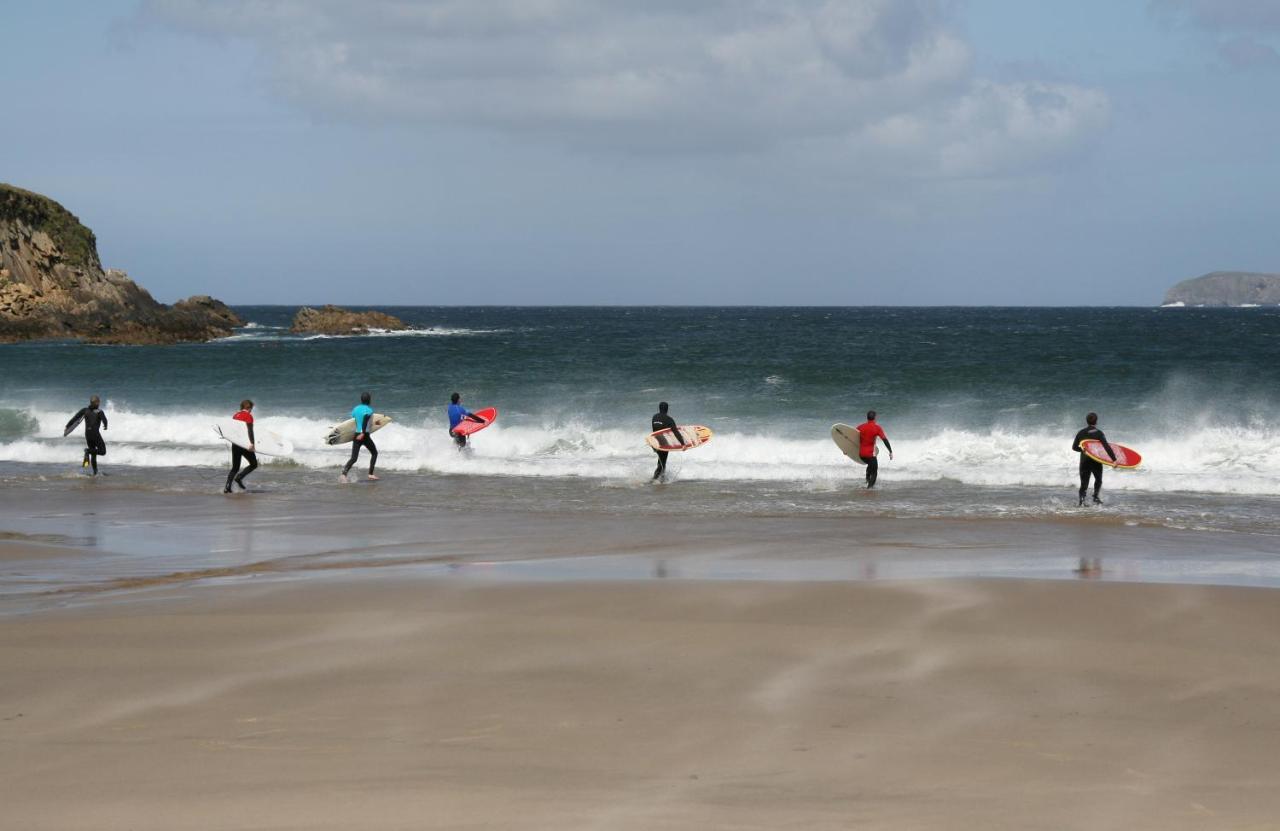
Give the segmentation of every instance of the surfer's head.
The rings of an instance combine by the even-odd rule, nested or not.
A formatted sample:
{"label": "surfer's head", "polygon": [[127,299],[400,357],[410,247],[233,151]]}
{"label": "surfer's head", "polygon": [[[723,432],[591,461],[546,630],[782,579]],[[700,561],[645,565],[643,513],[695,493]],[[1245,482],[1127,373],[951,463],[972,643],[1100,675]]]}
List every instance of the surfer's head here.
{"label": "surfer's head", "polygon": [[1087,425],[1091,426],[1095,426],[1098,420],[1098,416],[1095,412],[1091,412],[1086,415],[1086,421]]}
{"label": "surfer's head", "polygon": [[245,411],[252,410],[254,405],[252,400],[246,399],[240,403],[240,410]]}
{"label": "surfer's head", "polygon": [[98,395],[94,395],[90,398],[89,407],[95,409],[100,406],[100,399]]}
{"label": "surfer's head", "polygon": [[868,421],[875,421],[877,414],[875,410],[871,410],[867,412],[866,417]]}
{"label": "surfer's head", "polygon": [[658,409],[660,413],[667,413],[669,407],[668,403],[664,401],[658,404]]}
{"label": "surfer's head", "polygon": [[454,391],[451,395],[451,403],[456,404],[460,403],[461,398],[460,393]]}
{"label": "surfer's head", "polygon": [[371,403],[371,394],[368,392],[362,392],[360,398],[361,403],[367,405]]}

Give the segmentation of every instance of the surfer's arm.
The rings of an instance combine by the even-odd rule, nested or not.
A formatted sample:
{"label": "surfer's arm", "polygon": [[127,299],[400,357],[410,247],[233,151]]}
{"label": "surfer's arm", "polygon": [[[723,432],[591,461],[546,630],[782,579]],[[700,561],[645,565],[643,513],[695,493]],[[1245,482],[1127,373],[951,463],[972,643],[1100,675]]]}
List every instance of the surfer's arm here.
{"label": "surfer's arm", "polygon": [[891,457],[892,457],[893,453],[892,447],[886,435],[885,436],[882,431],[880,438],[884,443]]}
{"label": "surfer's arm", "polygon": [[1072,446],[1072,450],[1078,453],[1082,452],[1080,445],[1081,440],[1084,436],[1084,431],[1081,431],[1076,434]]}
{"label": "surfer's arm", "polygon": [[108,421],[105,412],[100,411],[101,429],[105,430],[108,429]]}
{"label": "surfer's arm", "polygon": [[367,434],[370,421],[372,417],[372,414],[365,414],[361,421],[359,433],[363,434]]}
{"label": "surfer's arm", "polygon": [[465,416],[467,420],[478,423],[485,423],[484,419],[472,413],[468,412]]}
{"label": "surfer's arm", "polygon": [[[247,422],[246,424],[249,440],[251,445],[254,445],[256,442],[254,431],[254,426],[252,422]],[[252,446],[250,449],[253,450]]]}
{"label": "surfer's arm", "polygon": [[1099,432],[1099,439],[1111,459],[1113,463],[1116,462],[1116,455],[1113,449],[1102,434]]}

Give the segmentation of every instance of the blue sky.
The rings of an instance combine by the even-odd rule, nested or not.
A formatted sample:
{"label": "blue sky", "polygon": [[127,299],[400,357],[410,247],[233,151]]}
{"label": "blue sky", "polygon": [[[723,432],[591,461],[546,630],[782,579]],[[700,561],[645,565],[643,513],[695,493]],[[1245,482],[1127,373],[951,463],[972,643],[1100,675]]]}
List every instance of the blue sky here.
{"label": "blue sky", "polygon": [[124,269],[162,300],[207,292],[233,303],[462,304],[480,303],[973,304],[1154,304],[1173,282],[1214,269],[1280,271],[1280,237],[1271,226],[1279,189],[1280,0],[1168,0],[1048,4],[990,0],[781,0],[769,7],[733,0],[637,4],[615,0],[474,0],[269,2],[196,0],[32,4],[0,0],[5,35],[0,70],[7,79],[0,179],[57,198],[96,231],[104,264]]}

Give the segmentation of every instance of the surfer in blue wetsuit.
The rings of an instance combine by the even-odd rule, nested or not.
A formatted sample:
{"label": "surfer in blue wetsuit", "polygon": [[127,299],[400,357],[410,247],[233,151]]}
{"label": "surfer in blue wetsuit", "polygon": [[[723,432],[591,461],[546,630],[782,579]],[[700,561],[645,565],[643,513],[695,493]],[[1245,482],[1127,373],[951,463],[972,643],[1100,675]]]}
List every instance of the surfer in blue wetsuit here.
{"label": "surfer in blue wetsuit", "polygon": [[[223,493],[232,493],[232,486],[233,482],[242,490],[247,489],[242,480],[259,466],[255,450],[254,420],[252,414],[254,405],[251,400],[245,399],[240,403],[240,409],[232,418],[245,424],[250,446],[247,450],[231,442],[231,465]],[[241,471],[241,463],[242,459],[247,462],[247,466]]]}
{"label": "surfer in blue wetsuit", "polygon": [[361,395],[361,403],[352,409],[352,417],[355,422],[356,433],[353,440],[351,455],[342,472],[341,479],[344,483],[348,481],[348,473],[357,460],[362,447],[368,448],[370,455],[370,459],[368,479],[377,481],[379,477],[374,472],[378,454],[377,448],[371,438],[370,430],[374,413],[371,404],[371,394],[364,391]]}
{"label": "surfer in blue wetsuit", "polygon": [[1091,439],[1099,441],[1114,463],[1117,455],[1107,441],[1102,431],[1096,427],[1098,417],[1096,413],[1091,412],[1086,415],[1086,427],[1081,429],[1076,435],[1071,449],[1080,454],[1079,471],[1080,476],[1079,505],[1083,506],[1091,476],[1094,481],[1092,504],[1103,504],[1099,495],[1102,483],[1103,464],[1082,451],[1081,442]]}
{"label": "surfer in blue wetsuit", "polygon": [[66,425],[64,435],[68,434],[83,420],[85,428],[86,447],[82,467],[92,467],[92,475],[98,475],[97,457],[107,453],[105,442],[99,432],[108,428],[108,419],[100,408],[100,397],[95,395],[90,398],[89,406],[78,411]]}
{"label": "surfer in blue wetsuit", "polygon": [[449,433],[460,451],[467,446],[467,436],[455,433],[455,428],[464,420],[485,424],[485,420],[471,413],[462,406],[460,393],[454,391],[451,395],[451,403],[447,409],[449,421]]}
{"label": "surfer in blue wetsuit", "polygon": [[[659,402],[658,411],[652,418],[651,423],[652,431],[655,432],[666,429],[672,429],[674,438],[680,445],[684,445],[684,440],[678,429],[675,421],[668,413],[669,406],[667,402]],[[664,476],[667,462],[668,451],[654,450],[658,457],[657,465],[652,480],[656,481]]]}

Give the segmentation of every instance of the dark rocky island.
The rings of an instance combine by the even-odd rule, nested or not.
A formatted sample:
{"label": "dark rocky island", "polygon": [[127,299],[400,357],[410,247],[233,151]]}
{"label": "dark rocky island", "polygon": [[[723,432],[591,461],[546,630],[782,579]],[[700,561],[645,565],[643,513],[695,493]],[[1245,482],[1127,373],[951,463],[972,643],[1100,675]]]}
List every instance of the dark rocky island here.
{"label": "dark rocky island", "polygon": [[161,304],[122,271],[101,268],[94,234],[60,204],[44,196],[0,183],[0,342],[39,339],[79,339],[100,343],[131,344],[164,344],[208,340],[229,335],[242,321],[224,304],[207,296],[193,297],[170,306]]}
{"label": "dark rocky island", "polygon": [[354,311],[331,305],[326,305],[319,308],[304,307],[297,312],[292,322],[291,331],[297,334],[317,334],[338,335],[365,334],[372,330],[398,331],[408,329],[408,325],[395,316],[375,311]]}
{"label": "dark rocky island", "polygon": [[1232,306],[1280,304],[1280,274],[1220,271],[1206,274],[1196,278],[1185,280],[1173,286],[1165,293],[1164,305],[1179,304],[1190,306]]}

